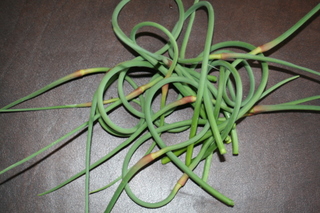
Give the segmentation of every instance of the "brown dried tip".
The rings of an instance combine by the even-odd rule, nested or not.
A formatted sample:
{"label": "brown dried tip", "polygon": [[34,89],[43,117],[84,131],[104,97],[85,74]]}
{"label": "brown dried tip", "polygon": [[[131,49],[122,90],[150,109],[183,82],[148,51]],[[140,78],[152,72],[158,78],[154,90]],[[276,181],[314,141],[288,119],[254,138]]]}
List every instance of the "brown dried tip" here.
{"label": "brown dried tip", "polygon": [[181,105],[189,103],[192,103],[196,101],[196,96],[186,96],[184,97],[179,100],[179,104]]}
{"label": "brown dried tip", "polygon": [[186,174],[182,174],[184,175],[177,181],[179,185],[184,186],[187,181],[189,178],[190,177]]}
{"label": "brown dried tip", "polygon": [[260,48],[261,49],[260,52],[261,53],[265,52],[269,50],[274,47],[274,43],[273,45],[274,42],[268,42],[268,43],[261,45]]}
{"label": "brown dried tip", "polygon": [[168,67],[171,67],[172,63],[172,61],[167,58],[163,58],[163,60],[162,60],[164,64]]}
{"label": "brown dried tip", "polygon": [[86,74],[86,70],[84,69],[82,69],[77,71],[74,73],[75,78],[76,77],[81,77],[85,75]]}
{"label": "brown dried tip", "polygon": [[142,158],[138,161],[137,166],[138,164],[142,166],[143,166],[153,161],[154,159],[153,153],[151,153],[147,155]]}
{"label": "brown dried tip", "polygon": [[246,115],[246,116],[250,116],[255,115],[262,112],[263,110],[263,106],[262,105],[259,105],[255,106],[249,111],[248,112]]}
{"label": "brown dried tip", "polygon": [[131,93],[127,95],[127,97],[129,100],[134,98],[142,94],[146,89],[147,88],[143,85],[144,86],[141,86],[132,91]]}
{"label": "brown dried tip", "polygon": [[228,59],[232,57],[230,53],[221,53],[220,55],[220,59],[223,60]]}

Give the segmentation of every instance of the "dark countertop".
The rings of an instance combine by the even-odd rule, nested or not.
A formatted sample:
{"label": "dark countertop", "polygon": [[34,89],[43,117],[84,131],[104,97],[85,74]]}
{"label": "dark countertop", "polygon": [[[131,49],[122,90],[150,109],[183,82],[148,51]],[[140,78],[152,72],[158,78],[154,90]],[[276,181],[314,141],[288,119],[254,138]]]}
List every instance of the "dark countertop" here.
{"label": "dark countertop", "polygon": [[[228,212],[232,213],[265,212],[320,212],[320,148],[319,113],[308,113],[289,112],[285,113],[263,114],[246,118],[239,123],[238,130],[240,145],[240,154],[232,157],[230,145],[223,161],[214,155],[209,183],[236,202],[232,209],[213,198],[190,181],[181,190],[171,203],[159,209],[145,209],[132,202],[124,192],[115,207],[113,212]],[[133,59],[132,55],[117,39],[112,31],[111,22],[111,15],[118,1],[63,1],[59,0],[49,1],[1,0],[0,8],[0,106],[4,106],[76,70],[86,68],[104,66],[111,67],[122,61]],[[80,178],[60,190],[38,198],[37,194],[49,189],[84,168],[86,133],[82,132],[28,162],[0,176],[0,212],[84,212],[84,178]],[[215,11],[215,25],[214,42],[233,40],[245,41],[257,46],[272,40],[287,30],[319,2],[315,0],[292,0],[228,1],[210,1]],[[88,119],[89,109],[66,109],[48,111],[0,114],[0,170],[31,154],[68,132]],[[320,19],[319,15],[314,18],[283,45],[268,54],[274,57],[316,70],[320,71]],[[270,86],[292,75],[301,74],[301,78],[283,87],[262,101],[266,104],[278,103],[320,94],[320,77],[282,66],[273,65],[270,74]],[[120,22],[126,33],[137,23],[143,21],[156,21],[171,29],[177,19],[176,7],[174,1],[144,1],[130,1],[130,6],[126,7]],[[18,107],[29,107],[79,103],[90,101],[97,86],[103,75],[87,77],[64,85],[30,101],[23,103]],[[143,199],[154,202],[166,196],[180,173],[174,166],[161,167],[157,163],[140,174],[130,184],[135,192]],[[103,186],[119,175],[124,151],[92,173],[92,190]],[[111,138],[96,124],[93,138],[92,159],[96,160],[123,139]],[[195,56],[203,47],[203,41],[206,30],[206,17],[204,11],[200,11],[197,16],[195,29],[191,38],[187,56]],[[109,189],[91,196],[91,212],[103,212],[116,187],[112,185]],[[156,50],[160,44],[153,39],[140,40],[143,46],[151,50]],[[185,8],[189,7],[193,1],[185,0]],[[113,117],[124,119],[121,111]],[[319,99],[312,104],[320,105]]]}

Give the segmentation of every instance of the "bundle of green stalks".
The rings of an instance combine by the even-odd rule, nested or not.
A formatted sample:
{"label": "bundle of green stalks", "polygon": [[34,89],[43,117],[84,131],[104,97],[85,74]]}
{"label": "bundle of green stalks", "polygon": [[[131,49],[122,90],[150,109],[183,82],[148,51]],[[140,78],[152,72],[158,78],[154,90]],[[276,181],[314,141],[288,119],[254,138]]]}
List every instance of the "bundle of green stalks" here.
{"label": "bundle of green stalks", "polygon": [[[319,99],[320,95],[300,99],[273,105],[259,105],[260,101],[280,87],[297,79],[298,75],[293,76],[268,87],[270,63],[311,73],[315,78],[319,78],[320,72],[282,60],[266,56],[264,53],[275,48],[298,30],[320,10],[320,3],[315,7],[288,30],[273,40],[257,47],[243,41],[228,41],[216,43],[213,41],[214,23],[214,13],[212,5],[205,1],[197,1],[189,8],[185,8],[181,0],[175,0],[178,11],[178,19],[172,30],[155,22],[148,21],[142,22],[133,27],[129,35],[125,34],[118,23],[122,9],[128,4],[129,0],[123,0],[117,5],[112,16],[112,24],[114,32],[121,42],[133,51],[136,58],[122,62],[113,67],[99,67],[79,70],[56,81],[28,95],[1,108],[1,113],[89,107],[90,111],[87,121],[45,147],[23,159],[1,170],[0,175],[32,159],[52,147],[57,146],[75,134],[85,130],[87,135],[85,162],[85,169],[53,188],[40,194],[45,195],[63,187],[81,176],[85,176],[85,211],[89,213],[90,194],[99,192],[117,183],[117,187],[104,212],[111,212],[123,190],[136,203],[147,208],[159,208],[169,203],[189,179],[215,198],[228,206],[234,206],[234,201],[211,186],[208,182],[213,155],[217,153],[222,156],[228,154],[226,146],[232,146],[232,155],[238,155],[239,151],[237,128],[239,121],[247,117],[265,112],[292,111],[303,111],[320,112],[320,106],[307,103]],[[142,200],[135,195],[128,183],[142,170],[158,161],[164,164],[173,163],[182,173],[166,198],[155,203]],[[33,108],[17,108],[16,106],[59,86],[90,75],[105,74],[96,89],[91,101],[87,103]],[[127,152],[123,160],[121,173],[114,181],[99,189],[90,189],[90,172],[100,166],[123,150]],[[204,49],[197,57],[187,58],[186,53],[196,14],[200,10],[205,10],[208,19]],[[91,149],[94,127],[98,123],[108,134],[124,140],[96,162],[91,160]],[[162,33],[166,42],[158,51],[152,52],[139,45],[136,39],[142,28],[153,28]],[[133,117],[138,121],[131,127],[122,127],[110,118],[109,114],[120,107],[124,108],[129,116]],[[170,115],[184,110],[191,115],[187,120],[168,122]],[[174,143],[168,143],[168,135],[182,133],[188,134],[188,139]],[[144,156],[136,162],[132,162],[133,157],[141,147],[147,143],[149,147]],[[139,75],[141,71],[145,73],[146,83],[142,85],[132,76]],[[111,87],[117,90],[118,96],[110,99],[105,98]],[[243,72],[249,80],[249,90],[244,92]],[[257,63],[262,77],[256,79]],[[196,174],[194,170],[202,166],[202,175]],[[175,101],[168,101],[168,95],[175,95]],[[125,92],[129,85],[131,92]]]}

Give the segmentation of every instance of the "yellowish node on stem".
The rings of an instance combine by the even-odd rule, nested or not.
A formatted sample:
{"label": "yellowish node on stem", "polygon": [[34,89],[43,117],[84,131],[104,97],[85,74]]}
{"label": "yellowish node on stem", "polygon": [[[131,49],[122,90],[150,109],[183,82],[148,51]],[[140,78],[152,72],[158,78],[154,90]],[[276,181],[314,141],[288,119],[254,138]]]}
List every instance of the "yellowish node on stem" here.
{"label": "yellowish node on stem", "polygon": [[253,107],[245,116],[250,116],[255,115],[264,111],[264,107],[261,105],[257,105]]}
{"label": "yellowish node on stem", "polygon": [[222,54],[213,54],[209,55],[209,59],[223,59],[223,54],[225,53],[220,53]]}
{"label": "yellowish node on stem", "polygon": [[183,176],[179,179],[175,185],[173,190],[176,192],[178,192],[179,189],[184,186],[188,179],[189,178],[187,174],[183,174]]}
{"label": "yellowish node on stem", "polygon": [[88,107],[92,106],[92,102],[86,102],[88,103],[83,103],[78,105],[78,106],[83,107]]}
{"label": "yellowish node on stem", "polygon": [[151,153],[143,157],[136,163],[134,167],[136,167],[134,168],[138,170],[140,169],[146,165],[150,163],[155,159],[157,158],[157,154],[156,154],[157,152],[153,153]]}
{"label": "yellowish node on stem", "polygon": [[181,187],[185,185],[185,184],[189,178],[190,177],[186,174],[183,174],[182,176],[177,182]]}
{"label": "yellowish node on stem", "polygon": [[145,86],[141,86],[139,87],[133,91],[129,94],[127,95],[127,99],[129,99],[129,100],[138,96],[143,93],[146,89],[146,88]]}
{"label": "yellowish node on stem", "polygon": [[167,67],[171,67],[172,63],[172,61],[167,58],[164,57],[162,61],[163,61],[163,62]]}
{"label": "yellowish node on stem", "polygon": [[183,105],[188,103],[192,103],[196,101],[196,96],[186,96],[177,101],[178,103],[178,105]]}
{"label": "yellowish node on stem", "polygon": [[166,97],[168,92],[169,86],[169,84],[166,84],[162,86],[162,92],[163,96],[165,96]]}
{"label": "yellowish node on stem", "polygon": [[81,77],[85,75],[86,74],[86,70],[84,69],[80,69],[82,70],[79,70],[73,73],[73,76],[76,77]]}
{"label": "yellowish node on stem", "polygon": [[120,99],[118,98],[110,98],[112,99],[105,100],[104,99],[103,104],[107,104],[112,103]]}
{"label": "yellowish node on stem", "polygon": [[266,52],[267,51],[274,47],[273,42],[269,42],[264,44],[260,46],[259,46],[250,52],[249,54],[256,55],[260,53]]}
{"label": "yellowish node on stem", "polygon": [[261,46],[258,46],[258,47],[251,51],[249,54],[256,55],[262,52]]}

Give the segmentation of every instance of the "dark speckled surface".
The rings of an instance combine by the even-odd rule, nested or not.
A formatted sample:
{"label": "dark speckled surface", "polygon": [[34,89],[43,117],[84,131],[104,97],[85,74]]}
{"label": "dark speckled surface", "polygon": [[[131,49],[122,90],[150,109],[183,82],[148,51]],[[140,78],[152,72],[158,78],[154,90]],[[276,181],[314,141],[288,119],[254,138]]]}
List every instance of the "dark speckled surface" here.
{"label": "dark speckled surface", "polygon": [[[320,212],[320,148],[319,113],[305,113],[290,112],[253,116],[242,120],[238,127],[240,146],[240,155],[232,157],[230,145],[223,161],[215,154],[209,183],[236,202],[233,208],[226,206],[210,196],[190,181],[186,185],[169,205],[159,209],[145,209],[132,202],[124,192],[115,207],[113,212],[202,212],[251,213],[262,212],[280,212],[313,213]],[[132,54],[121,45],[113,33],[111,25],[111,15],[118,1],[84,0],[75,1],[57,0],[49,1],[1,0],[0,8],[0,106],[3,106],[46,85],[55,80],[81,68],[105,66],[111,67],[122,61],[132,59]],[[0,176],[0,212],[84,212],[84,178],[80,178],[62,189],[46,196],[37,197],[38,194],[56,185],[82,169],[84,165],[84,150],[86,134],[78,134],[61,145]],[[215,26],[214,43],[229,40],[241,40],[258,46],[271,40],[285,31],[315,6],[319,2],[314,0],[287,0],[227,1],[211,1],[215,11]],[[43,147],[84,122],[88,119],[89,109],[68,109],[37,112],[0,114],[0,170]],[[284,45],[268,54],[273,57],[289,61],[316,70],[320,71],[320,19],[319,14],[293,37],[287,40]],[[177,13],[174,1],[150,1],[134,0],[125,8],[120,19],[120,24],[126,33],[138,22],[149,20],[158,22],[171,29],[177,19]],[[278,103],[320,94],[320,77],[302,73],[301,71],[276,65],[271,68],[269,86],[294,74],[302,74],[301,78],[283,87],[262,101],[266,104]],[[130,185],[138,196],[146,200],[156,202],[167,195],[180,173],[175,167],[155,164],[134,178]],[[19,107],[43,106],[89,102],[103,75],[96,75],[66,84],[28,102],[23,103]],[[101,187],[119,175],[124,152],[121,153],[92,173],[92,190]],[[98,159],[123,139],[111,138],[97,125],[94,132],[93,153],[92,160]],[[206,17],[204,11],[199,11],[187,55],[196,56],[203,47],[203,41],[206,30]],[[103,212],[116,187],[114,186],[107,190],[91,196],[91,212]],[[156,50],[162,44],[154,39],[140,37],[141,45],[151,50]],[[113,113],[112,118],[119,118],[124,127],[134,121],[127,117],[124,111]],[[185,0],[185,8],[189,7],[193,1]],[[318,100],[314,104],[320,105]]]}

